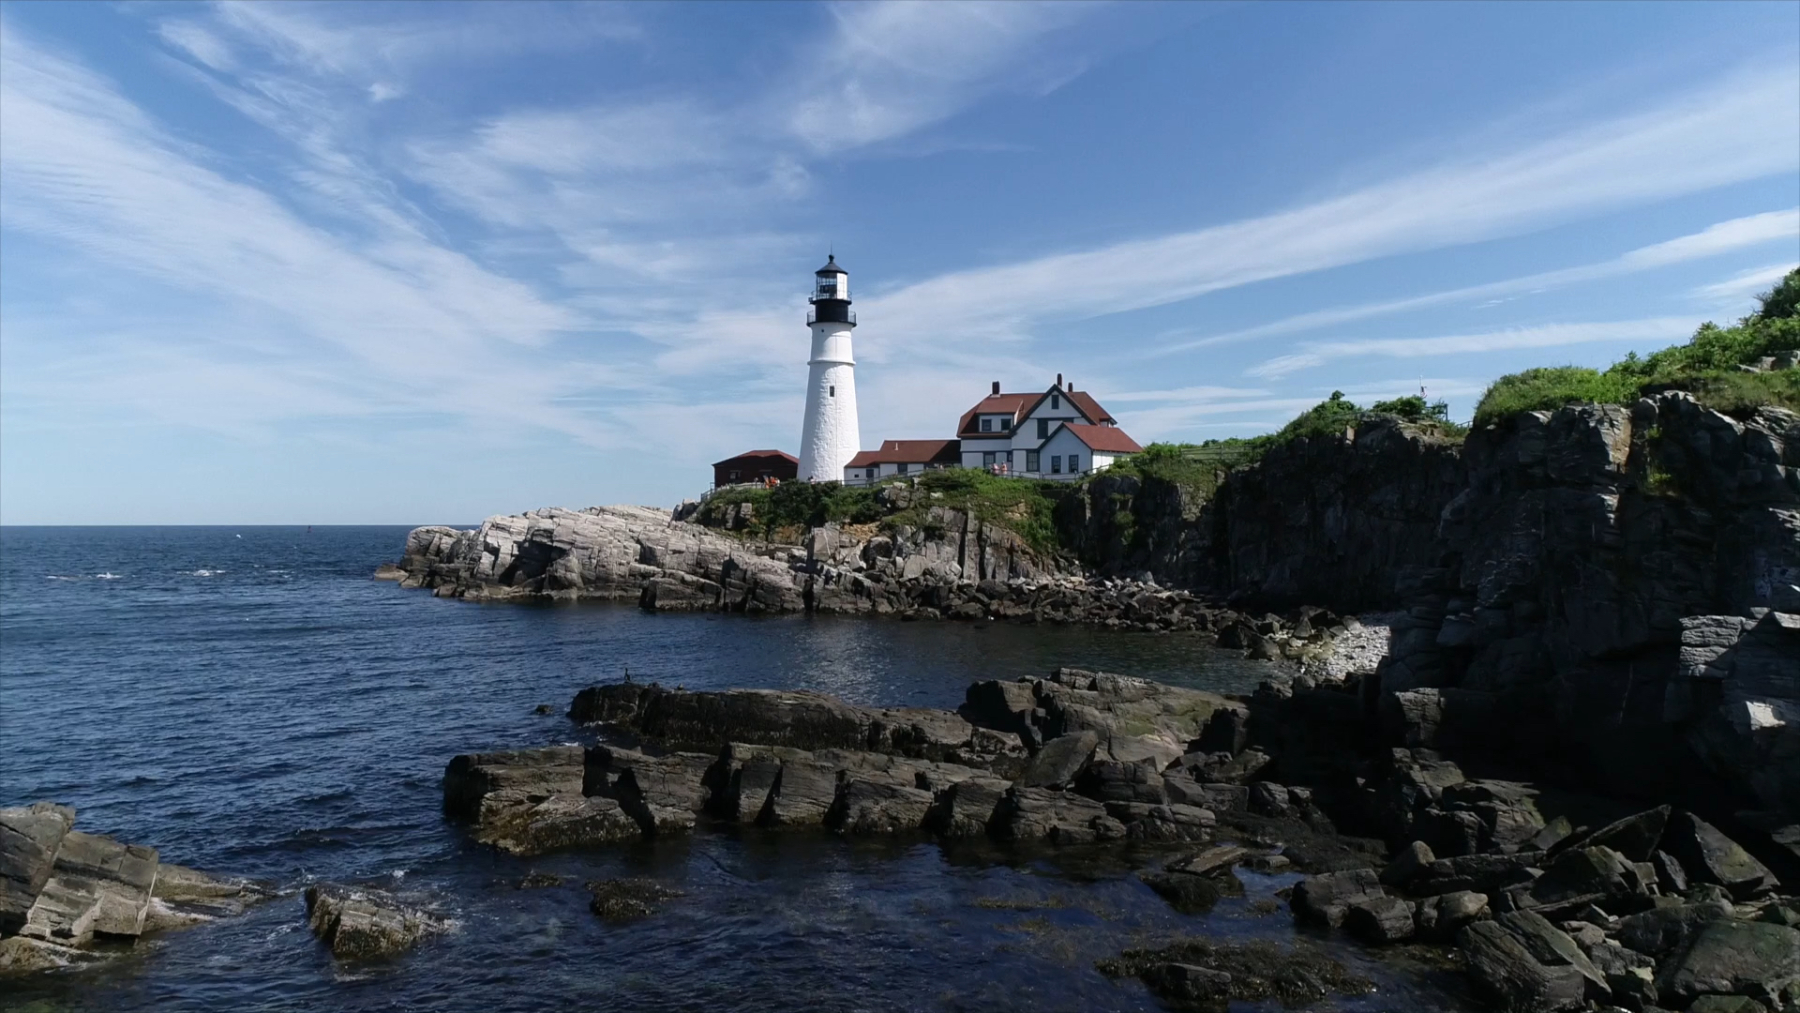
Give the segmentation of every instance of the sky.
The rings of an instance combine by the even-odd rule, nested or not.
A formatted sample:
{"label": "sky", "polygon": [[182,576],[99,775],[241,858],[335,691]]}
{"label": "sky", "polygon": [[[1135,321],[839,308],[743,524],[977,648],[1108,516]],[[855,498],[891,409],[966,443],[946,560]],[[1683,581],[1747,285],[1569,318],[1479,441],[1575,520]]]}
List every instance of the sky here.
{"label": "sky", "polygon": [[862,443],[953,436],[957,417],[990,389],[1042,391],[1059,373],[1091,393],[1143,444],[1267,433],[1336,389],[1360,403],[1424,391],[1464,420],[1495,377],[1535,365],[1600,365],[1686,339],[1702,321],[1731,322],[1800,259],[1800,3],[1397,4],[815,3],[791,4],[34,4],[0,3],[0,524],[464,523],[529,508],[629,502],[669,506],[707,488],[711,462],[754,447],[799,451],[810,277],[831,250],[851,273]]}

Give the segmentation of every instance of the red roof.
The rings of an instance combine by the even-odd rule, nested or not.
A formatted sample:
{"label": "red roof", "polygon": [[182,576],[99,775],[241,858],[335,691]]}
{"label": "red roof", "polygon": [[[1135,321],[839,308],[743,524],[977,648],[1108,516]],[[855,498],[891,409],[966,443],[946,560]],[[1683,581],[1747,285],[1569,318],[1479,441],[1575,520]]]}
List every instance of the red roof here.
{"label": "red roof", "polygon": [[[1117,421],[1086,391],[1065,390],[1054,386],[1042,393],[1004,393],[991,395],[963,414],[958,425],[958,432],[965,438],[989,438],[1010,437],[1022,419],[1030,414],[1043,399],[1054,393],[1060,393],[1085,417],[1092,423],[1111,423]],[[997,432],[980,432],[976,420],[979,415],[1012,414],[1013,426],[1009,430]]]}
{"label": "red roof", "polygon": [[779,458],[798,465],[798,458],[779,450],[765,449],[747,451],[718,462],[714,462],[714,468],[734,461],[753,458]]}
{"label": "red roof", "polygon": [[1071,423],[1065,423],[1064,427],[1085,445],[1094,451],[1110,453],[1135,453],[1140,452],[1144,449],[1122,430],[1112,426],[1087,425]]}
{"label": "red roof", "polygon": [[863,467],[887,463],[959,463],[960,440],[885,440],[878,451],[861,451],[848,462],[847,467]]}

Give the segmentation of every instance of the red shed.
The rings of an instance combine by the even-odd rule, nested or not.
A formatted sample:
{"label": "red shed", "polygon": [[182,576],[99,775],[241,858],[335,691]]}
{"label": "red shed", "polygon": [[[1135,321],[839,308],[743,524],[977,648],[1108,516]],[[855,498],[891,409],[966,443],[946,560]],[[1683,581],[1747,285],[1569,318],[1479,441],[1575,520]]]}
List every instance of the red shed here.
{"label": "red shed", "polygon": [[769,449],[748,451],[727,459],[714,463],[714,488],[730,485],[761,482],[767,479],[793,480],[798,474],[798,458],[781,451]]}

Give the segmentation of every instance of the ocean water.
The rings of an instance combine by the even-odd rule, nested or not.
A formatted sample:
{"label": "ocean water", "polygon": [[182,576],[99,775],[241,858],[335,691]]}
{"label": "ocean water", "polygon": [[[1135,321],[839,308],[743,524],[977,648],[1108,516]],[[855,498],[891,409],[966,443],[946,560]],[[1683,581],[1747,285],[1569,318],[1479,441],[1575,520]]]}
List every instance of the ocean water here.
{"label": "ocean water", "polygon": [[[1141,986],[1099,976],[1094,960],[1178,934],[1287,938],[1293,929],[1265,904],[1291,877],[1247,877],[1248,894],[1204,916],[1179,916],[1133,877],[1130,856],[945,848],[926,840],[859,842],[822,833],[700,832],[692,838],[519,860],[475,844],[441,816],[440,773],[454,753],[590,739],[560,715],[578,688],[624,675],[692,687],[808,687],[858,702],[954,707],[970,681],[1041,673],[1059,665],[1099,668],[1223,691],[1246,690],[1273,671],[1187,637],[1079,629],[832,618],[651,615],[628,605],[482,605],[437,599],[369,578],[374,566],[399,554],[404,527],[0,528],[0,805],[51,799],[77,807],[79,828],[159,848],[164,860],[269,882],[280,895],[243,916],[156,938],[108,966],[6,984],[0,1008],[43,1010],[1159,1010]],[[386,964],[338,965],[306,932],[299,889],[321,878],[396,888],[453,916],[458,928]],[[1379,993],[1317,1009],[1454,1009],[1435,976],[1403,972],[1335,940],[1339,955],[1379,981]],[[585,879],[649,875],[685,892],[654,918],[608,926],[586,910]],[[528,871],[564,876],[559,887],[517,889]]]}

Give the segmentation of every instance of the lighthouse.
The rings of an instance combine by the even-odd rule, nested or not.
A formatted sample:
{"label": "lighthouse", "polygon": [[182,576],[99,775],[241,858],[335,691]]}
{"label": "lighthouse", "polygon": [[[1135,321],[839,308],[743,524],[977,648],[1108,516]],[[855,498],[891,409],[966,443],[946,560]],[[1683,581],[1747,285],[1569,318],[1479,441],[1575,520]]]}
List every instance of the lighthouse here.
{"label": "lighthouse", "polygon": [[852,333],[857,321],[850,307],[847,272],[832,257],[816,273],[807,321],[811,334],[811,352],[798,477],[801,481],[843,481],[846,464],[861,450],[855,388]]}

